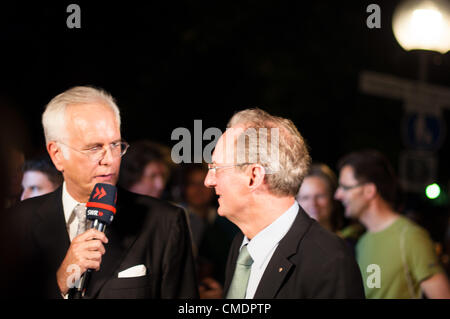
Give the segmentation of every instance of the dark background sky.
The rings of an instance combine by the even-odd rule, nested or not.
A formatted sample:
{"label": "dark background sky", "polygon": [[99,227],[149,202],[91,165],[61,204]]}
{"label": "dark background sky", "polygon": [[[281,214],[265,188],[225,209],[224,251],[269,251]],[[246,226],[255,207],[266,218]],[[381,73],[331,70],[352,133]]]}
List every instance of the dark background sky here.
{"label": "dark background sky", "polygon": [[[238,1],[186,1],[131,2],[61,1],[56,5],[43,2],[2,4],[0,23],[1,59],[1,96],[22,115],[29,130],[29,150],[44,146],[40,117],[46,103],[57,94],[72,86],[88,84],[102,87],[112,93],[122,111],[123,135],[130,142],[139,138],[147,137],[173,146],[176,142],[169,139],[174,128],[185,127],[193,131],[194,119],[203,120],[203,129],[217,127],[223,130],[229,118],[239,109],[258,106],[272,113],[292,119],[308,142],[313,160],[325,162],[335,169],[337,160],[349,151],[372,147],[384,152],[398,171],[399,154],[406,147],[402,140],[403,101],[372,96],[359,92],[358,81],[361,71],[369,70],[414,80],[418,77],[418,52],[405,52],[394,39],[391,25],[392,13],[398,1]],[[428,53],[429,83],[450,87],[450,54]],[[450,175],[450,142],[446,136],[437,154],[439,161],[438,180],[447,192]],[[366,25],[367,7],[371,2],[381,6],[381,29],[369,29]],[[81,6],[81,29],[68,29],[66,7],[72,2]],[[444,111],[444,122],[448,125],[450,117],[448,111]]]}

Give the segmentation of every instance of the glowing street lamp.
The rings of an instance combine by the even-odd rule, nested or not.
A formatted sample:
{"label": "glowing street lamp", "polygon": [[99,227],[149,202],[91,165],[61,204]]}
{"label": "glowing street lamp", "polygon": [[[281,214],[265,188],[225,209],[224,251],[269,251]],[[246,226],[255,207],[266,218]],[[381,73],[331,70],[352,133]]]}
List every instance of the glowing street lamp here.
{"label": "glowing street lamp", "polygon": [[414,50],[423,50],[436,51],[444,54],[450,50],[450,3],[446,0],[408,0],[400,4],[395,10],[392,24],[395,37],[401,46],[407,51]]}
{"label": "glowing street lamp", "polygon": [[440,196],[441,190],[438,184],[436,183],[434,183],[427,186],[425,191],[427,198],[431,199],[435,199]]}

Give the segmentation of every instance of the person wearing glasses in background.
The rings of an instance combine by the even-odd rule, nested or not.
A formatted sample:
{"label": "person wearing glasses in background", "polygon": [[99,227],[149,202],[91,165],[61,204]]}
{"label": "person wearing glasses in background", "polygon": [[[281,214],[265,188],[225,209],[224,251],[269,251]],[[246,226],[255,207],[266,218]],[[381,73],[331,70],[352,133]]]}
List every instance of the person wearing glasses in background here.
{"label": "person wearing glasses in background", "polygon": [[339,161],[338,167],[340,172],[338,189],[335,194],[335,198],[341,201],[345,208],[346,217],[359,220],[368,230],[357,242],[356,249],[356,256],[363,278],[366,298],[420,298],[424,292],[427,298],[450,298],[450,288],[448,279],[436,255],[433,244],[429,235],[423,228],[398,213],[395,209],[396,197],[398,189],[397,182],[394,171],[386,157],[378,151],[371,150],[349,153]]}
{"label": "person wearing glasses in background", "polygon": [[105,91],[90,87],[74,87],[58,95],[49,102],[42,117],[47,150],[56,168],[61,171],[64,178],[63,185],[50,194],[26,200],[13,209],[13,213],[21,227],[23,260],[19,286],[24,297],[62,298],[67,296],[76,270],[82,274],[88,269],[94,269],[84,298],[196,298],[198,294],[189,230],[183,210],[161,200],[132,193],[120,188],[117,194],[117,207],[114,220],[104,233],[91,229],[86,230],[85,206],[96,183],[117,184],[121,159],[130,146],[121,138],[119,110],[112,97]]}
{"label": "person wearing glasses in background", "polygon": [[350,249],[344,241],[322,227],[313,219],[308,216],[295,200],[302,181],[308,170],[310,158],[305,142],[292,121],[271,115],[260,109],[248,109],[235,114],[229,122],[226,132],[221,136],[216,145],[205,181],[205,186],[213,188],[219,197],[218,214],[225,217],[238,226],[241,231],[236,236],[231,246],[227,264],[224,288],[224,295],[227,299],[320,298],[365,298],[360,271]]}
{"label": "person wearing glasses in background", "polygon": [[318,221],[318,223],[326,229],[335,233],[349,244],[353,252],[358,239],[366,229],[357,221],[344,219],[343,208],[340,202],[333,198],[338,186],[338,181],[336,176],[328,165],[321,163],[312,164],[302,183],[296,198],[301,207],[308,213],[310,217]]}

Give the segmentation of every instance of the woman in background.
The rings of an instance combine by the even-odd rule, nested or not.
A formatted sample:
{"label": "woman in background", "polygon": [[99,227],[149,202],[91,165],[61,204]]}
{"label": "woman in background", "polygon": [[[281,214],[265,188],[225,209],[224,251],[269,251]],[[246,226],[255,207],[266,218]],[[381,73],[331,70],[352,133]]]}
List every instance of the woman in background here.
{"label": "woman in background", "polygon": [[312,165],[301,186],[297,196],[297,200],[302,208],[306,211],[310,217],[318,221],[321,226],[343,238],[353,247],[360,236],[365,230],[361,224],[355,221],[347,221],[345,220],[341,203],[334,199],[334,195],[338,186],[338,181],[336,175],[327,165],[319,163]]}

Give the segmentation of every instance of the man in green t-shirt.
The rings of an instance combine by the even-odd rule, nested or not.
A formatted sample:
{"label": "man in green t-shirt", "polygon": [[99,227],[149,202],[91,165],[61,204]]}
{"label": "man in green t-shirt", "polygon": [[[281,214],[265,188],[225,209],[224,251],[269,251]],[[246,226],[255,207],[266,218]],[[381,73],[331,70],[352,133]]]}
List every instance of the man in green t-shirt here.
{"label": "man in green t-shirt", "polygon": [[420,298],[423,292],[429,298],[450,298],[450,285],[447,277],[437,258],[433,244],[427,232],[421,227],[404,217],[399,215],[393,208],[397,191],[397,183],[394,171],[388,160],[380,153],[376,151],[363,151],[349,154],[340,160],[338,166],[340,171],[339,184],[335,197],[343,203],[346,217],[359,220],[368,230],[359,240],[356,247],[356,256],[362,275],[367,298]]}

